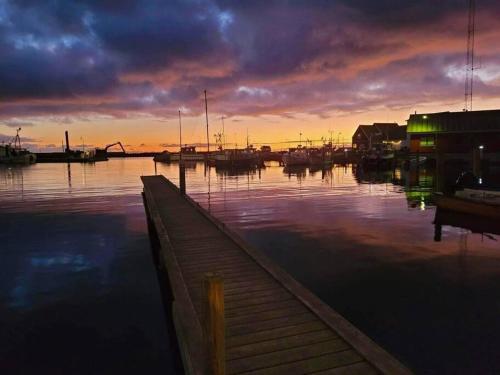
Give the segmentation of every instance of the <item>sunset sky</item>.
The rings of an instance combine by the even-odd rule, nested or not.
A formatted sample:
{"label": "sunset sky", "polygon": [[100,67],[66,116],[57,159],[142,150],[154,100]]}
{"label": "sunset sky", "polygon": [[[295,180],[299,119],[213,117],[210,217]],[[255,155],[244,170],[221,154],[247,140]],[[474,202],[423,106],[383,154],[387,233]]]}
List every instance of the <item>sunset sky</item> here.
{"label": "sunset sky", "polygon": [[[244,144],[248,128],[251,143],[264,143],[297,140],[301,131],[302,139],[328,137],[330,129],[336,137],[348,142],[358,124],[389,121],[404,124],[410,113],[463,109],[467,19],[467,0],[420,1],[370,0],[273,1],[269,0],[236,1],[222,0],[72,0],[24,0],[16,1],[0,0],[0,141],[9,140],[21,126],[25,143],[38,150],[60,149],[65,129],[69,130],[72,143],[100,146],[120,140],[130,150],[159,150],[178,141],[178,109],[183,111],[184,139],[188,144],[206,142],[203,90],[208,90],[210,136],[221,130],[221,116],[225,117],[227,142]],[[477,0],[476,56],[479,68],[476,72],[474,109],[500,109],[500,2],[496,0]]]}

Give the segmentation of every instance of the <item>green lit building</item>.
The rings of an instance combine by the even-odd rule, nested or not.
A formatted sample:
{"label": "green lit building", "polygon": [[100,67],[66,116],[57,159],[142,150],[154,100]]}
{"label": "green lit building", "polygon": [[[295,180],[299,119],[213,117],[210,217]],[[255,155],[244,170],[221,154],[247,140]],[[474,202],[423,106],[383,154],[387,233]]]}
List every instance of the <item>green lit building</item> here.
{"label": "green lit building", "polygon": [[407,142],[412,153],[434,153],[438,152],[452,154],[458,154],[471,153],[475,148],[479,148],[486,153],[500,153],[500,110],[487,110],[481,111],[443,112],[438,113],[412,114],[407,122]]}

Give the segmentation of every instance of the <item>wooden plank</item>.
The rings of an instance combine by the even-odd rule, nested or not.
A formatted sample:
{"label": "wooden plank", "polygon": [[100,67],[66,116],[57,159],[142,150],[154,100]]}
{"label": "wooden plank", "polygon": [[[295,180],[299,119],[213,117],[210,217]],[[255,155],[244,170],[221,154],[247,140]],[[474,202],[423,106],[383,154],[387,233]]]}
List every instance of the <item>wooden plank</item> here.
{"label": "wooden plank", "polygon": [[267,353],[275,352],[286,349],[303,346],[334,339],[339,339],[339,337],[332,331],[326,328],[322,330],[304,333],[292,336],[288,336],[271,340],[234,347],[229,347],[227,350],[227,359],[230,360],[254,356]]}
{"label": "wooden plank", "polygon": [[276,328],[292,326],[298,323],[313,321],[317,319],[313,314],[308,312],[291,316],[283,317],[259,322],[249,323],[241,325],[229,326],[227,328],[227,333],[228,337],[240,335],[262,331],[271,329]]}
{"label": "wooden plank", "polygon": [[226,308],[226,317],[241,316],[248,314],[253,314],[261,312],[271,311],[277,309],[289,307],[302,306],[294,297],[290,297],[290,299],[282,301],[272,302],[257,305],[249,306],[242,307],[230,310],[228,311]]}
{"label": "wooden plank", "polygon": [[245,299],[237,301],[232,302],[226,306],[226,311],[231,311],[235,308],[246,307],[252,306],[259,305],[266,303],[288,300],[294,297],[289,293],[283,292],[278,295],[270,295],[264,296],[257,298],[253,298],[250,300]]}
{"label": "wooden plank", "polygon": [[[295,363],[308,359],[318,357],[327,354],[348,351],[349,347],[343,340],[337,339],[296,347],[289,349],[281,350],[228,361],[227,364],[227,370],[229,374],[234,374],[262,369],[270,368],[292,362]],[[353,351],[353,355],[354,361],[361,361],[362,359],[358,354]]]}
{"label": "wooden plank", "polygon": [[270,329],[263,331],[248,333],[226,337],[227,347],[232,347],[272,340],[277,338],[288,337],[299,334],[308,332],[312,332],[328,328],[325,324],[317,320],[311,321],[300,323],[289,326]]}
{"label": "wooden plank", "polygon": [[299,305],[294,307],[290,307],[251,314],[239,315],[225,318],[228,326],[232,326],[240,324],[247,324],[255,322],[260,322],[272,319],[290,316],[305,313],[309,311],[303,305]]}
{"label": "wooden plank", "polygon": [[317,375],[375,375],[380,373],[377,370],[365,362],[360,362],[354,364],[326,370],[312,373],[312,374]]}
{"label": "wooden plank", "polygon": [[[301,375],[309,373],[312,373],[327,369],[344,366],[362,361],[363,359],[355,350],[346,350],[344,351],[336,352],[325,354],[320,356],[283,364],[272,367],[263,368],[250,371],[243,373],[246,375],[279,375],[283,374],[290,375]],[[234,372],[227,372],[230,374],[237,374]]]}

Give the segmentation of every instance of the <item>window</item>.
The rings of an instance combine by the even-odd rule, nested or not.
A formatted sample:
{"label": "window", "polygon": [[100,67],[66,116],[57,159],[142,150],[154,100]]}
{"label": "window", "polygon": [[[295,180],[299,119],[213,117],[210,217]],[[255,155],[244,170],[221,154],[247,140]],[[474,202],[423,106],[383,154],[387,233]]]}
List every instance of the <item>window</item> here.
{"label": "window", "polygon": [[435,140],[433,136],[427,136],[420,138],[420,146],[423,147],[434,147],[435,145]]}

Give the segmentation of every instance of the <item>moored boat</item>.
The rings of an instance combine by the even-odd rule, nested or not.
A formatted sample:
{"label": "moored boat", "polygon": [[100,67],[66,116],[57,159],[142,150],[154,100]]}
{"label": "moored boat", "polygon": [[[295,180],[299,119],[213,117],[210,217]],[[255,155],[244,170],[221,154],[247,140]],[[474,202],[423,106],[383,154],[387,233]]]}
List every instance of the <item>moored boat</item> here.
{"label": "moored boat", "polygon": [[36,162],[36,155],[30,152],[26,149],[18,147],[13,147],[10,145],[0,145],[0,164],[32,164]]}
{"label": "moored boat", "polygon": [[171,154],[170,152],[165,150],[161,153],[155,155],[153,159],[156,162],[169,163],[171,160]]}
{"label": "moored boat", "polygon": [[307,148],[300,145],[296,148],[290,148],[288,152],[283,155],[283,164],[286,166],[305,166],[310,164],[309,154]]}
{"label": "moored boat", "polygon": [[253,148],[248,147],[245,149],[229,149],[221,150],[214,155],[213,156],[216,168],[253,168],[257,166],[259,159],[257,154]]}
{"label": "moored boat", "polygon": [[[183,146],[185,147],[181,147],[181,151],[180,152],[182,155],[182,159],[185,161],[204,161],[205,159],[205,154],[197,152],[195,146]],[[170,160],[173,161],[179,161],[179,153],[175,153],[170,155]]]}
{"label": "moored boat", "polygon": [[500,192],[472,189],[465,189],[462,191],[458,191],[453,195],[445,195],[441,193],[435,193],[435,201],[438,208],[445,210],[486,217],[496,219],[500,219]]}

